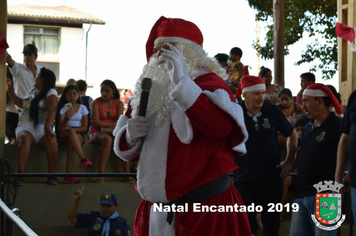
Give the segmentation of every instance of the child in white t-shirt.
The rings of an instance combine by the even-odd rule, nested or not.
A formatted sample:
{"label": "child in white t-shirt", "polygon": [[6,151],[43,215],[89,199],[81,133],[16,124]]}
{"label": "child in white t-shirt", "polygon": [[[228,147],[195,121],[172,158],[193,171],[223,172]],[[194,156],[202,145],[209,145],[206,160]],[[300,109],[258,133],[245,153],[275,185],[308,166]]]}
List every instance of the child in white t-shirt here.
{"label": "child in white t-shirt", "polygon": [[[81,166],[84,170],[92,166],[92,164],[84,155],[81,146],[84,142],[84,134],[87,130],[88,124],[88,109],[83,105],[79,96],[79,92],[77,86],[73,84],[68,84],[64,89],[61,97],[58,104],[56,123],[56,131],[58,139],[59,144],[64,144],[68,145],[67,154],[66,173],[71,173],[73,165],[75,154],[76,152],[81,160]],[[69,183],[78,183],[79,179],[75,177],[65,177],[64,182]]]}

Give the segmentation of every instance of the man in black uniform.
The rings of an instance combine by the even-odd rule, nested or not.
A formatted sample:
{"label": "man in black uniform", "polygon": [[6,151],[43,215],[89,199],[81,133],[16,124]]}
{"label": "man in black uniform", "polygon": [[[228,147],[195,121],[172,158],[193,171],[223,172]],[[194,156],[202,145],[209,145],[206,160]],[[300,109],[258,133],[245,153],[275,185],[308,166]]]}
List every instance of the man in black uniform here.
{"label": "man in black uniform", "polygon": [[351,195],[352,211],[354,219],[356,226],[356,144],[356,90],[349,97],[346,110],[345,115],[342,122],[341,129],[342,134],[340,140],[338,148],[337,159],[337,164],[336,168],[335,179],[338,183],[342,183],[344,176],[344,172],[349,161],[351,167],[349,171],[350,177],[351,191]]}
{"label": "man in black uniform", "polygon": [[306,109],[311,120],[305,125],[304,130],[303,138],[301,142],[300,153],[298,160],[297,193],[295,201],[299,206],[298,212],[293,212],[290,232],[290,236],[309,235],[336,235],[337,230],[328,231],[318,228],[311,218],[311,214],[315,214],[316,189],[312,186],[322,181],[329,181],[334,179],[336,164],[337,149],[339,140],[341,135],[340,128],[341,122],[341,118],[335,116],[334,112],[329,111],[332,105],[338,114],[342,114],[340,105],[336,98],[328,87],[322,84],[315,83],[308,86],[303,93],[303,108]]}
{"label": "man in black uniform", "polygon": [[[246,206],[254,204],[262,206],[261,219],[263,226],[263,235],[278,235],[280,223],[280,212],[275,212],[267,213],[268,207],[268,203],[276,204],[281,202],[283,186],[283,179],[288,175],[291,170],[297,145],[297,135],[292,126],[278,107],[264,100],[265,86],[262,78],[248,75],[246,68],[244,75],[235,96],[243,95],[245,99],[241,105],[244,113],[245,124],[249,135],[249,139],[246,143],[247,154],[243,156],[235,158],[235,162],[241,167],[234,172],[234,183],[243,199]],[[278,131],[282,132],[287,139],[287,156],[285,162],[280,163],[281,159],[278,143]],[[252,233],[255,234],[257,226],[256,219],[256,210],[248,212],[249,221]]]}

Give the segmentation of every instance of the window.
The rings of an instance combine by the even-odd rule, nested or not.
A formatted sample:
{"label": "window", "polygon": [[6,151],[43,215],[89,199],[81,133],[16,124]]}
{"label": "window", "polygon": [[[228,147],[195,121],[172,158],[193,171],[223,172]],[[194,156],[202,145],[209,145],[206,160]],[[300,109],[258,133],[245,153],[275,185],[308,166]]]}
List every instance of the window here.
{"label": "window", "polygon": [[38,49],[38,59],[41,61],[59,61],[59,57],[60,35],[60,29],[52,27],[30,27],[24,26],[24,45],[29,44],[35,44]]}
{"label": "window", "polygon": [[56,81],[59,82],[60,78],[59,75],[60,77],[60,63],[58,62],[50,62],[36,61],[36,64],[40,66],[44,67],[53,71],[56,77]]}

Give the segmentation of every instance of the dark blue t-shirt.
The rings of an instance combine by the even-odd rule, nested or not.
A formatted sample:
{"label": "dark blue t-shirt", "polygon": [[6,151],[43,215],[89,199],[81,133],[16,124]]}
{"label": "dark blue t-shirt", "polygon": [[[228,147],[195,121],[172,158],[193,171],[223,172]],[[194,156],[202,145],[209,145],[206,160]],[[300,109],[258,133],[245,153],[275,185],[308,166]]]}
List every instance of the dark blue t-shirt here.
{"label": "dark blue t-shirt", "polygon": [[351,186],[356,189],[356,134],[356,91],[354,91],[350,96],[348,102],[344,117],[342,123],[341,132],[349,135],[348,144],[348,152],[349,160],[351,167],[350,176]]}
{"label": "dark blue t-shirt", "polygon": [[282,132],[285,137],[289,137],[293,133],[293,128],[282,112],[277,106],[265,101],[261,109],[261,115],[257,119],[257,124],[248,113],[244,103],[241,105],[243,109],[246,128],[249,135],[246,145],[247,152],[245,155],[234,158],[239,167],[234,173],[234,182],[240,192],[242,190],[240,186],[252,194],[256,194],[256,190],[260,190],[261,194],[267,191],[271,192],[283,189],[282,188],[282,180],[280,177],[280,168],[276,168],[281,160],[278,142],[278,131]]}
{"label": "dark blue t-shirt", "polygon": [[[101,233],[106,220],[106,218],[101,215],[100,212],[95,212],[93,211],[85,214],[81,213],[77,213],[77,222],[76,227],[81,228],[87,228],[88,230],[88,236],[101,236]],[[112,236],[129,236],[130,234],[129,227],[125,219],[121,217],[120,217],[110,220],[110,230],[109,235]]]}
{"label": "dark blue t-shirt", "polygon": [[80,96],[80,97],[82,101],[82,104],[87,108],[89,112],[88,115],[88,124],[87,131],[89,131],[91,117],[90,112],[90,98],[91,100],[90,96],[84,95]]}
{"label": "dark blue t-shirt", "polygon": [[297,198],[314,196],[317,192],[313,185],[318,183],[321,181],[333,181],[335,173],[336,165],[337,150],[339,141],[341,135],[340,128],[342,120],[332,112],[320,126],[313,127],[314,120],[309,121],[305,126],[303,136],[301,143],[300,152],[298,163],[297,186]]}

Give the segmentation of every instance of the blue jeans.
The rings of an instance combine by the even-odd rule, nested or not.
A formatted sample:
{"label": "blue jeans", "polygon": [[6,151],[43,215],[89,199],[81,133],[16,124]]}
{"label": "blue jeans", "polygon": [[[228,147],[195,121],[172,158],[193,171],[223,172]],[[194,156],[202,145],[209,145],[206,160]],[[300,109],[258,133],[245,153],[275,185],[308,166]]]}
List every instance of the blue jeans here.
{"label": "blue jeans", "polygon": [[352,212],[354,220],[354,227],[356,227],[356,188],[351,187],[351,204]]}
{"label": "blue jeans", "polygon": [[307,236],[336,236],[338,229],[330,231],[323,230],[317,227],[311,218],[311,214],[315,214],[315,196],[311,196],[313,197],[308,197],[295,199],[294,203],[297,203],[299,206],[299,212],[292,212],[292,217],[290,231],[290,236],[302,236],[300,235]]}

